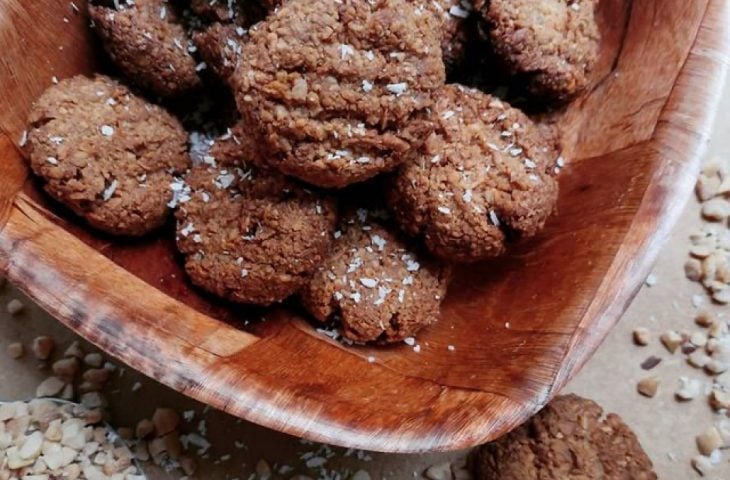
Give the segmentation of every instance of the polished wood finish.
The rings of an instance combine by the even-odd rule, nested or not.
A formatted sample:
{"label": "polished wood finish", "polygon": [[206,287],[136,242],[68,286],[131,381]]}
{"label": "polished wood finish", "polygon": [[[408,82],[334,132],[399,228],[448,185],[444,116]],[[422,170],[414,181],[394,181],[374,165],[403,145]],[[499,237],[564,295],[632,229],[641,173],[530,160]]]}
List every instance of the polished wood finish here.
{"label": "polished wood finish", "polygon": [[725,77],[728,47],[729,6],[726,0],[603,0],[600,10],[604,41],[594,89],[557,118],[568,140],[568,166],[561,175],[560,211],[540,237],[522,246],[506,258],[459,272],[446,300],[440,323],[420,336],[421,354],[404,345],[385,348],[345,348],[319,335],[296,309],[284,306],[268,312],[231,306],[202,295],[186,282],[168,230],[158,236],[134,242],[122,242],[95,234],[42,195],[28,175],[17,146],[31,102],[57,77],[92,71],[92,44],[84,18],[71,9],[67,0],[7,0],[0,5],[0,198],[0,270],[62,322],[119,359],[179,391],[225,411],[275,429],[329,443],[381,451],[413,452],[467,447],[492,439],[515,427],[545,404],[577,371],[599,345],[637,291],[691,191]]}

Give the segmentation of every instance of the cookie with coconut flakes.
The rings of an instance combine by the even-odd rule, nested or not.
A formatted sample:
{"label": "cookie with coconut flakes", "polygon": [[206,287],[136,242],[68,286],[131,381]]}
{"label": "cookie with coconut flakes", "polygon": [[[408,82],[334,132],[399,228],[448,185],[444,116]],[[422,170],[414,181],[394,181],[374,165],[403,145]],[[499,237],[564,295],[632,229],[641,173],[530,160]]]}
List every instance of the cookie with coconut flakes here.
{"label": "cookie with coconut flakes", "polygon": [[200,87],[201,82],[197,69],[197,63],[190,53],[192,43],[176,11],[173,3],[166,0],[143,0],[127,1],[121,0],[117,2],[90,2],[88,6],[94,29],[102,40],[106,52],[128,79],[155,94],[163,96],[175,96]]}
{"label": "cookie with coconut flakes", "polygon": [[357,215],[342,223],[342,229],[335,234],[336,238],[332,253],[318,270],[301,295],[302,304],[318,320],[324,322],[337,319],[341,322],[342,333],[345,338],[357,342],[372,342],[387,343],[396,342],[415,335],[424,328],[436,322],[439,317],[440,305],[446,293],[450,270],[437,262],[418,255],[385,227],[370,218],[367,210],[358,210]]}
{"label": "cookie with coconut flakes", "polygon": [[556,398],[525,424],[509,434],[480,448],[474,457],[475,478],[479,480],[581,480],[594,479],[617,480],[657,480],[652,463],[631,429],[615,414],[605,415],[600,406],[594,402],[574,395],[567,395]]}
{"label": "cookie with coconut flakes", "polygon": [[190,164],[187,148],[187,135],[178,120],[163,109],[132,94],[128,88],[105,76],[88,77],[76,76],[51,87],[37,100],[30,112],[26,149],[33,172],[44,181],[44,189],[54,198],[64,204],[94,227],[113,234],[135,236],[142,235],[162,225],[169,216],[168,204],[172,196],[169,186],[175,174],[186,171]]}
{"label": "cookie with coconut flakes", "polygon": [[554,147],[527,116],[496,98],[475,90],[456,85],[448,85],[437,92],[435,105],[429,117],[437,126],[421,148],[413,152],[391,180],[386,191],[388,202],[402,228],[413,236],[422,237],[430,252],[442,258],[460,262],[473,262],[501,255],[512,240],[533,236],[539,232],[554,209],[557,200],[558,186],[553,176],[557,154]]}
{"label": "cookie with coconut flakes", "polygon": [[220,297],[236,302],[260,305],[267,305],[282,301],[300,289],[329,254],[336,222],[336,206],[333,199],[308,189],[276,172],[247,166],[244,160],[254,148],[249,142],[250,137],[237,128],[237,134],[231,133],[217,140],[202,164],[195,166],[185,180],[186,198],[177,211],[177,247],[185,256],[185,270],[194,284]]}
{"label": "cookie with coconut flakes", "polygon": [[441,56],[439,23],[430,11],[404,0],[375,0],[371,2],[356,0],[292,0],[285,3],[267,18],[249,30],[250,39],[244,46],[239,65],[231,79],[242,116],[250,123],[260,126],[265,140],[276,154],[269,157],[270,165],[286,174],[322,187],[343,187],[393,169],[401,162],[404,153],[418,146],[431,127],[422,117],[432,104],[432,93],[444,83],[445,71]]}
{"label": "cookie with coconut flakes", "polygon": [[494,52],[506,65],[510,72],[526,83],[527,90],[534,95],[563,102],[570,100],[588,86],[590,73],[597,61],[600,36],[595,16],[598,0],[475,0],[475,7],[486,22]]}

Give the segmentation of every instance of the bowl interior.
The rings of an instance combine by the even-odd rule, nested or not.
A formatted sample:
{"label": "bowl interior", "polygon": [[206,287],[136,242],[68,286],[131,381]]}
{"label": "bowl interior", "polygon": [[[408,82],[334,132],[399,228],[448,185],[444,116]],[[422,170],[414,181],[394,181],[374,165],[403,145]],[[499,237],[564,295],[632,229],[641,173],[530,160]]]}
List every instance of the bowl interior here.
{"label": "bowl interior", "polygon": [[[96,42],[87,30],[86,19],[65,1],[40,0],[33,2],[9,1],[0,5],[0,42],[5,50],[0,68],[0,91],[7,92],[0,114],[0,174],[8,183],[0,189],[0,231],[21,198],[26,218],[66,233],[55,255],[61,257],[66,241],[92,264],[106,265],[96,276],[108,276],[136,286],[141,297],[116,300],[110,283],[96,292],[88,286],[97,281],[88,274],[72,276],[79,282],[64,288],[77,294],[74,310],[61,300],[55,308],[36,286],[61,289],[56,280],[68,281],[58,261],[40,258],[41,269],[22,268],[17,244],[0,239],[0,265],[62,320],[109,351],[148,374],[192,396],[268,426],[330,442],[380,450],[410,451],[464,447],[493,437],[516,424],[538,408],[568,379],[599,343],[637,287],[651,260],[650,246],[664,228],[658,218],[644,217],[645,201],[663,167],[654,142],[677,80],[689,56],[708,8],[718,9],[725,2],[664,0],[602,0],[599,15],[603,37],[600,60],[591,92],[554,117],[565,137],[567,166],[561,174],[558,213],[539,237],[522,244],[503,259],[459,269],[444,304],[440,323],[419,335],[420,354],[405,345],[382,348],[341,346],[315,330],[299,311],[290,305],[264,310],[230,305],[200,293],[187,282],[170,228],[140,241],[118,241],[93,232],[44,196],[25,170],[16,147],[31,103],[53,80],[94,69]],[[169,319],[165,309],[146,313],[133,306],[164,297],[167,305],[185,304],[195,312],[193,327],[183,318]],[[696,166],[696,154],[671,175],[682,175]],[[687,197],[689,183],[676,183],[677,195]],[[172,339],[190,339],[188,346],[171,348]],[[654,212],[661,216],[665,199]],[[97,308],[83,306],[93,298]],[[98,253],[114,264],[97,260]],[[236,335],[239,328],[252,335]]]}

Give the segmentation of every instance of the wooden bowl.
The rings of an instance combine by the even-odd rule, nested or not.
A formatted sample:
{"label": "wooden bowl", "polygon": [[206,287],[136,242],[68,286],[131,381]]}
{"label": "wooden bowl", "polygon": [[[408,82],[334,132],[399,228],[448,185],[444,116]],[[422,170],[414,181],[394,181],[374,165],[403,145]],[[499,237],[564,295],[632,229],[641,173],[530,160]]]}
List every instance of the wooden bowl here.
{"label": "wooden bowl", "polygon": [[[404,345],[388,348],[345,348],[318,334],[298,313],[284,307],[264,312],[232,307],[200,294],[189,286],[174,251],[171,231],[137,242],[112,240],[93,233],[41,195],[16,147],[31,103],[53,80],[92,70],[95,44],[84,18],[65,0],[6,0],[0,4],[0,103],[0,268],[23,290],[66,325],[117,358],[178,391],[227,412],[274,429],[328,443],[379,451],[410,452],[464,448],[495,438],[519,424],[545,404],[584,364],[623,312],[645,278],[660,247],[691,192],[724,81],[730,9],[726,0],[604,0],[599,8],[604,40],[595,85],[587,96],[574,104],[558,119],[566,134],[568,166],[561,175],[559,211],[540,238],[521,246],[506,259],[460,271],[445,302],[441,322],[420,336],[420,354]],[[266,317],[243,328],[246,319]]]}

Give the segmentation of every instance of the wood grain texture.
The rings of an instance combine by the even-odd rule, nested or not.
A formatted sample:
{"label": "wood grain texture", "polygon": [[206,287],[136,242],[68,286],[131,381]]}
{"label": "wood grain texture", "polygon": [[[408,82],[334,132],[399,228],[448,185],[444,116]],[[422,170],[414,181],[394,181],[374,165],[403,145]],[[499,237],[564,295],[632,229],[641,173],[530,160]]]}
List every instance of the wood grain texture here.
{"label": "wood grain texture", "polygon": [[[19,137],[31,102],[50,82],[51,72],[90,72],[87,50],[59,50],[55,42],[88,42],[84,19],[58,25],[69,6],[64,0],[13,1],[0,4],[0,39],[16,43],[0,61],[0,86],[9,91],[0,110],[0,269],[61,321],[119,359],[174,388],[215,407],[275,429],[329,443],[380,451],[409,452],[463,448],[495,438],[517,425],[545,404],[576,372],[598,346],[637,291],[692,188],[714,115],[715,101],[723,85],[727,63],[730,7],[727,0],[603,0],[600,9],[604,43],[593,90],[557,118],[569,142],[569,164],[562,174],[559,212],[540,237],[522,245],[507,258],[459,271],[447,298],[440,323],[420,336],[421,354],[405,346],[345,348],[319,335],[297,309],[285,305],[272,311],[231,306],[202,294],[187,283],[168,230],[150,238],[121,243],[91,231],[40,193],[36,182],[27,179],[22,159],[11,142]],[[26,38],[16,24],[39,21],[33,38]]]}

